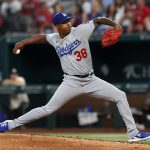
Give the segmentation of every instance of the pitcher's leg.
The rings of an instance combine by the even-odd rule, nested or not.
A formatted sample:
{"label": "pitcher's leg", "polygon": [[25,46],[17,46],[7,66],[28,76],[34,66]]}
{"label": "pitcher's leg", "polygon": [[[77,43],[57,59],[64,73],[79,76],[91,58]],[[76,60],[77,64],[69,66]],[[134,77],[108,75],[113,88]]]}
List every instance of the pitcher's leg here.
{"label": "pitcher's leg", "polygon": [[86,87],[86,91],[92,95],[94,96],[103,98],[107,100],[111,100],[111,101],[115,102],[122,117],[126,125],[129,138],[129,139],[133,137],[138,134],[139,131],[137,130],[136,125],[131,112],[127,99],[126,94],[112,85],[107,82],[96,77],[94,77],[95,79],[87,86]]}
{"label": "pitcher's leg", "polygon": [[16,119],[7,121],[8,122],[9,130],[25,124],[33,121],[47,116],[51,114],[61,107],[63,105],[72,98],[80,94],[81,92],[81,90],[67,85],[65,85],[62,83],[57,90],[49,102],[44,106],[33,109],[27,113],[22,116],[21,116]]}

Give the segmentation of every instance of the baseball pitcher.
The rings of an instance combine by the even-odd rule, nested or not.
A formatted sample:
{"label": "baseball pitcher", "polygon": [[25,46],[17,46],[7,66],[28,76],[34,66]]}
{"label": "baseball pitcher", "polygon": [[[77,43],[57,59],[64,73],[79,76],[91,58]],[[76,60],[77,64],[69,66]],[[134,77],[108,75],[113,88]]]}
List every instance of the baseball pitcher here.
{"label": "baseball pitcher", "polygon": [[44,106],[33,109],[27,113],[13,120],[6,120],[0,124],[0,132],[4,132],[33,121],[47,116],[51,114],[57,110],[63,105],[71,99],[81,94],[87,94],[96,97],[101,98],[115,102],[122,117],[127,127],[128,141],[131,142],[142,140],[150,138],[150,133],[139,132],[136,127],[133,117],[128,104],[126,94],[107,82],[95,76],[94,74],[90,49],[88,41],[95,27],[102,24],[111,26],[117,31],[122,30],[122,27],[120,25],[109,19],[104,17],[99,17],[84,24],[82,24],[75,28],[71,26],[70,19],[73,18],[63,13],[57,13],[53,18],[53,23],[57,29],[58,33],[48,34],[47,35],[43,34],[33,36],[20,42],[15,44],[15,46],[13,50],[14,54],[18,54],[26,45],[41,43],[45,43],[46,41],[55,48],[57,54],[60,60],[62,69],[64,73],[64,78],[62,84],[58,88],[53,96],[48,103]]}

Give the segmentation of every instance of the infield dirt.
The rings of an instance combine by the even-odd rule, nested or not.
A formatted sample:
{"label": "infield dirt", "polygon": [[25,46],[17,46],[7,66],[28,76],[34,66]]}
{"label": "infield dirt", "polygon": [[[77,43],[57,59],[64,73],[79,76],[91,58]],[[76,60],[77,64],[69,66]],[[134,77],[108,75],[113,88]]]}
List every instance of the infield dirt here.
{"label": "infield dirt", "polygon": [[11,133],[2,133],[4,134],[0,134],[0,150],[136,150],[148,150],[150,149],[150,145],[138,144],[123,143],[117,142],[98,141],[94,140],[75,139],[71,138],[56,137],[46,136],[32,135],[28,133],[27,134]]}

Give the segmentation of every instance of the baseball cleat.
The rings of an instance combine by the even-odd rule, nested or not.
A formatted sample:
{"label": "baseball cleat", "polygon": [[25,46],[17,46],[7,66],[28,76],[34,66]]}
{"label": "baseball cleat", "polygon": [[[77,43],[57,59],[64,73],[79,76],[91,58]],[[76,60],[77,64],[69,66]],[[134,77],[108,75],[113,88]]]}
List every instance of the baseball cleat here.
{"label": "baseball cleat", "polygon": [[136,136],[128,140],[128,142],[135,142],[143,140],[150,139],[150,133],[140,132],[136,135]]}
{"label": "baseball cleat", "polygon": [[8,131],[8,122],[4,122],[0,123],[0,133],[2,133]]}

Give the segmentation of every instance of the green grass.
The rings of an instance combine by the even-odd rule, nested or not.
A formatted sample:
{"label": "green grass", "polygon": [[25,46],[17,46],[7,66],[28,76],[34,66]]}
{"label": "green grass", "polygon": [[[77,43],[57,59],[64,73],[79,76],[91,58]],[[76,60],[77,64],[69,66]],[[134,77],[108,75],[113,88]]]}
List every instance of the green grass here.
{"label": "green grass", "polygon": [[[95,140],[106,141],[121,142],[127,142],[127,134],[119,133],[104,133],[106,134],[102,133],[104,134],[96,133],[98,134],[92,133],[58,133],[48,134],[44,133],[46,134],[41,133],[40,135],[51,136],[64,137],[71,138],[86,139]],[[143,144],[150,144],[150,140],[147,140],[138,142],[136,143]]]}

